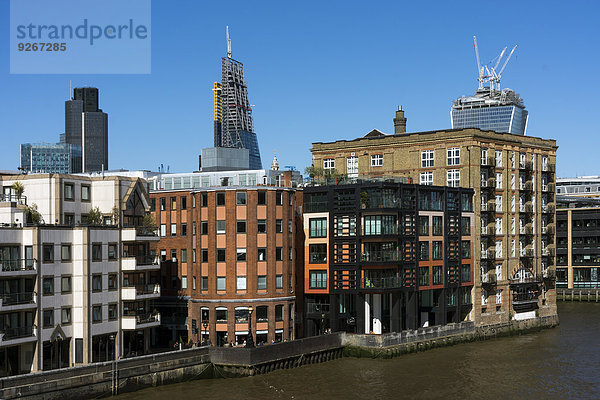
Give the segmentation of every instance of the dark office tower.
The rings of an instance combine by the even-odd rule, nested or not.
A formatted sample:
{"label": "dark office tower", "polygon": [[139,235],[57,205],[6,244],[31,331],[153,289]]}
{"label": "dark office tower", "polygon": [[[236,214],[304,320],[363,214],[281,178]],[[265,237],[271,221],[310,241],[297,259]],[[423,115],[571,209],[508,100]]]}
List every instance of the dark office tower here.
{"label": "dark office tower", "polygon": [[98,107],[99,103],[98,88],[74,88],[74,98],[65,102],[65,142],[68,144],[74,144],[82,147],[82,172],[89,172],[99,171],[108,169],[108,115]]}
{"label": "dark office tower", "polygon": [[[215,102],[215,147],[244,148],[249,150],[249,169],[262,169],[262,164],[256,134],[254,133],[253,126],[252,110],[249,101],[242,63],[232,58],[231,51],[231,43],[227,28],[227,40],[228,50],[227,57],[222,57],[222,79],[220,87],[215,86],[215,101],[220,96],[220,109]],[[220,124],[220,135],[217,129]]]}

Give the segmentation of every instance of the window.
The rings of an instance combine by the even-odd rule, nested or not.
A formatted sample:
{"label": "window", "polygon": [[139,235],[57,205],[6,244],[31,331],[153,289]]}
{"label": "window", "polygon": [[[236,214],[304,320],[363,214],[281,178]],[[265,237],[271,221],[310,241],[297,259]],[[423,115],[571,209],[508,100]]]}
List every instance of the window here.
{"label": "window", "polygon": [[170,226],[170,235],[172,236],[176,236],[177,230],[175,222],[174,224],[173,222]]}
{"label": "window", "polygon": [[217,291],[225,291],[226,289],[226,277],[220,276],[222,277],[217,277]]}
{"label": "window", "polygon": [[246,261],[247,257],[246,248],[237,248],[237,253],[236,260],[239,261]]}
{"label": "window", "polygon": [[71,183],[65,183],[64,186],[64,196],[65,200],[74,200],[74,185]]}
{"label": "window", "polygon": [[53,295],[54,293],[54,277],[44,277],[43,280],[43,295]]}
{"label": "window", "polygon": [[276,275],[276,289],[283,289],[283,275]]}
{"label": "window", "polygon": [[433,185],[433,172],[421,172],[420,175],[420,184],[425,185]]}
{"label": "window", "polygon": [[208,262],[208,249],[201,249],[201,262]]}
{"label": "window", "polygon": [[257,261],[266,261],[266,248],[258,248],[257,251]]}
{"label": "window", "polygon": [[420,267],[419,270],[419,285],[422,286],[428,286],[429,284],[429,268],[427,267]]}
{"label": "window", "polygon": [[54,249],[54,245],[52,244],[43,244],[43,262],[48,263],[53,263],[54,261],[54,253],[53,255]]}
{"label": "window", "polygon": [[257,232],[260,233],[266,233],[267,231],[267,224],[266,220],[257,220]]}
{"label": "window", "polygon": [[275,320],[278,321],[283,321],[283,310],[284,306],[282,305],[276,305],[275,308]]}
{"label": "window", "polygon": [[160,198],[160,211],[165,211],[166,209],[166,198],[162,197],[164,198]]}
{"label": "window", "polygon": [[217,307],[215,311],[216,322],[227,322],[227,309],[224,307]]}
{"label": "window", "polygon": [[116,274],[109,274],[108,277],[108,289],[111,290],[116,290],[117,288],[117,279],[118,275]]}
{"label": "window", "polygon": [[208,205],[208,194],[206,193],[201,193],[201,207],[207,207]]}
{"label": "window", "polygon": [[225,204],[225,193],[223,192],[220,192],[216,193],[216,205],[219,206],[224,206]]}
{"label": "window", "polygon": [[291,219],[289,220],[288,221],[288,231],[289,233],[293,233],[293,224]]}
{"label": "window", "polygon": [[309,263],[322,264],[327,262],[327,244],[309,244]]}
{"label": "window", "polygon": [[435,241],[431,244],[433,245],[432,252],[432,259],[435,260],[442,260],[443,258],[443,243],[440,241]]}
{"label": "window", "polygon": [[276,205],[283,205],[283,192],[278,191],[277,193],[276,191]]}
{"label": "window", "polygon": [[108,307],[108,319],[111,320],[116,320],[118,317],[118,305],[116,304],[109,304]]}
{"label": "window", "polygon": [[111,260],[116,260],[118,257],[117,244],[108,244],[108,259]]}
{"label": "window", "polygon": [[86,185],[81,185],[81,200],[85,202],[89,202],[90,200],[90,186]]}
{"label": "window", "polygon": [[177,208],[177,199],[176,197],[172,197],[170,198],[171,204],[171,210],[176,210]]}
{"label": "window", "polygon": [[429,260],[429,242],[428,242],[423,241],[419,242],[419,260],[424,261]]}
{"label": "window", "polygon": [[277,218],[275,228],[276,233],[282,233],[283,230],[282,225],[282,220]]}
{"label": "window", "polygon": [[325,158],[323,162],[323,168],[326,169],[335,169],[335,159],[331,158]]}
{"label": "window", "polygon": [[383,155],[381,154],[374,154],[376,155],[371,155],[371,166],[374,167],[382,167],[383,165]]}
{"label": "window", "polygon": [[358,157],[356,156],[352,156],[347,158],[347,173],[348,177],[358,177]]}
{"label": "window", "polygon": [[327,218],[310,218],[309,221],[309,238],[319,238],[327,236]]}
{"label": "window", "polygon": [[102,306],[100,305],[94,305],[92,309],[92,322],[94,323],[98,323],[102,322]]}
{"label": "window", "polygon": [[481,302],[482,306],[483,306],[487,305],[487,301],[488,297],[487,292],[485,289],[482,289],[481,294]]}
{"label": "window", "polygon": [[187,261],[187,249],[181,249],[181,261],[182,263],[186,263]]}
{"label": "window", "polygon": [[502,167],[502,151],[500,150],[495,150],[495,159],[496,167]]}
{"label": "window", "polygon": [[276,247],[276,251],[275,255],[276,261],[283,261],[283,248],[281,247]]}
{"label": "window", "polygon": [[467,259],[471,258],[471,252],[470,241],[461,241],[461,253],[462,259]]}
{"label": "window", "polygon": [[48,310],[44,310],[43,313],[43,327],[46,328],[50,328],[54,326],[54,312],[53,308]]}
{"label": "window", "polygon": [[196,222],[192,222],[192,235],[196,235],[197,232],[196,227]]}
{"label": "window", "polygon": [[247,290],[247,277],[245,276],[237,276],[236,279],[236,289],[239,290]]}
{"label": "window", "polygon": [[166,224],[161,224],[160,227],[160,236],[162,237],[166,237]]}
{"label": "window", "polygon": [[99,274],[94,274],[92,277],[92,290],[93,292],[97,292],[102,291],[102,276]]}
{"label": "window", "polygon": [[256,318],[257,322],[267,322],[268,320],[268,306],[259,306],[257,307],[256,308]]}
{"label": "window", "polygon": [[246,192],[237,192],[236,195],[236,204],[239,205],[246,205],[247,203],[247,196]]}
{"label": "window", "polygon": [[186,223],[182,223],[180,227],[180,235],[183,236],[187,236],[187,225]]}
{"label": "window", "polygon": [[452,187],[459,187],[460,185],[460,170],[456,169],[452,169],[454,170],[448,170],[447,173],[447,186]]}
{"label": "window", "polygon": [[419,235],[428,236],[429,234],[429,217],[427,216],[419,216]]}
{"label": "window", "polygon": [[224,220],[217,220],[216,223],[216,233],[219,234],[225,234],[226,232],[226,221]]}
{"label": "window", "polygon": [[498,289],[496,293],[496,304],[501,304],[502,302],[502,289]]}
{"label": "window", "polygon": [[433,268],[432,266],[433,278],[433,285],[439,285],[443,284],[443,267],[441,266],[434,266]]}
{"label": "window", "polygon": [[246,221],[244,220],[238,220],[237,223],[237,233],[246,233]]}
{"label": "window", "polygon": [[70,324],[71,322],[71,308],[62,308],[61,311],[61,323],[64,324]]}
{"label": "window", "polygon": [[217,262],[225,262],[226,260],[226,250],[224,249],[217,249]]}
{"label": "window", "polygon": [[92,261],[97,262],[102,261],[102,245],[100,244],[92,244]]}
{"label": "window", "polygon": [[180,199],[181,208],[182,210],[186,210],[187,208],[187,198],[183,196]]}
{"label": "window", "polygon": [[427,168],[434,167],[434,151],[432,150],[426,150],[421,152],[421,162],[422,168]]}
{"label": "window", "polygon": [[471,280],[470,277],[470,265],[466,264],[462,264],[461,267],[461,282],[468,282]]}
{"label": "window", "polygon": [[266,205],[266,191],[258,191],[257,194],[257,204],[260,205]]}
{"label": "window", "polygon": [[201,234],[203,235],[207,235],[208,233],[208,221],[201,221]]}
{"label": "window", "polygon": [[448,166],[452,166],[459,165],[460,163],[460,148],[451,148],[447,149],[447,164]]}
{"label": "window", "polygon": [[497,172],[496,175],[496,188],[498,189],[502,189],[502,174],[501,172]]}
{"label": "window", "polygon": [[327,289],[327,271],[323,270],[314,270],[309,272],[309,289]]}
{"label": "window", "polygon": [[266,290],[267,288],[267,279],[266,275],[259,275],[257,278],[257,289],[260,290]]}
{"label": "window", "polygon": [[470,222],[470,218],[468,217],[461,217],[461,233],[463,236],[470,235],[471,232],[470,227],[471,229]]}
{"label": "window", "polygon": [[433,216],[432,219],[432,235],[435,236],[439,236],[443,235],[443,231],[442,216]]}
{"label": "window", "polygon": [[192,197],[192,208],[196,208],[196,198],[193,194]]}
{"label": "window", "polygon": [[[204,291],[208,290],[208,277],[206,276],[202,276],[201,279],[201,290]],[[194,286],[193,288],[195,291],[196,287],[196,277],[194,277],[193,280]]]}
{"label": "window", "polygon": [[67,244],[63,244],[62,246],[61,244],[61,261],[71,261],[71,245]]}

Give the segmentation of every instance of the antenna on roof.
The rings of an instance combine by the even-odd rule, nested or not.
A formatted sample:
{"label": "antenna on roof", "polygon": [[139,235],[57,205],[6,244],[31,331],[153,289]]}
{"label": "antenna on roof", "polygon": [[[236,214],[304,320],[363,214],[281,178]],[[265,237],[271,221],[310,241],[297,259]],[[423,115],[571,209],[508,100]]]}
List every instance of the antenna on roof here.
{"label": "antenna on roof", "polygon": [[232,58],[231,43],[231,39],[230,39],[228,26],[226,26],[227,47],[227,56],[228,58]]}

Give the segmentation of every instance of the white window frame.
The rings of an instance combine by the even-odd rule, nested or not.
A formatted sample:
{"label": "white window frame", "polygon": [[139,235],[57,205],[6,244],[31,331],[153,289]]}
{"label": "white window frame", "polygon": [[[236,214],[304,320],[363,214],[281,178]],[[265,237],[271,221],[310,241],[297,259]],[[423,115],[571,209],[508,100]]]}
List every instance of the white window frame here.
{"label": "white window frame", "polygon": [[496,212],[501,212],[503,211],[503,207],[502,203],[503,203],[501,194],[497,194],[495,197],[495,202]]}
{"label": "white window frame", "polygon": [[383,167],[383,154],[373,154],[375,155],[371,155],[371,167]]}
{"label": "white window frame", "polygon": [[447,165],[450,166],[460,165],[460,148],[456,147],[452,148],[448,148],[447,151]]}
{"label": "white window frame", "polygon": [[421,172],[420,175],[420,184],[423,185],[433,185],[433,172],[431,171],[427,172]]}
{"label": "white window frame", "polygon": [[460,170],[458,169],[447,170],[447,186],[452,187],[460,187]]}
{"label": "white window frame", "polygon": [[495,155],[496,167],[502,167],[502,151],[500,150],[495,150]]}
{"label": "white window frame", "polygon": [[358,157],[356,156],[350,156],[348,157],[347,158],[347,173],[348,177],[358,177]]}
{"label": "white window frame", "polygon": [[421,153],[421,167],[423,168],[427,168],[434,167],[434,150],[423,150]]}
{"label": "white window frame", "polygon": [[323,168],[326,169],[335,169],[335,159],[333,158],[327,158],[323,160]]}
{"label": "white window frame", "polygon": [[502,189],[502,174],[501,172],[497,172],[496,175],[496,182],[495,182],[497,190],[498,189]]}

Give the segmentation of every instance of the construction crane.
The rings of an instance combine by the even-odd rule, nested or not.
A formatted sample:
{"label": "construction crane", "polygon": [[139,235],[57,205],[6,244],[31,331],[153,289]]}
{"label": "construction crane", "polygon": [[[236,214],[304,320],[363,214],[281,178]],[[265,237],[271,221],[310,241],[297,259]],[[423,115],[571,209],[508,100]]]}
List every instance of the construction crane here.
{"label": "construction crane", "polygon": [[506,59],[499,72],[496,71],[508,47],[504,47],[497,59],[496,63],[493,67],[483,66],[481,65],[477,39],[477,37],[473,36],[477,64],[478,76],[478,89],[484,89],[484,82],[490,82],[490,92],[496,91],[500,91],[500,81],[502,73],[507,65],[514,52],[518,46],[514,46]]}

